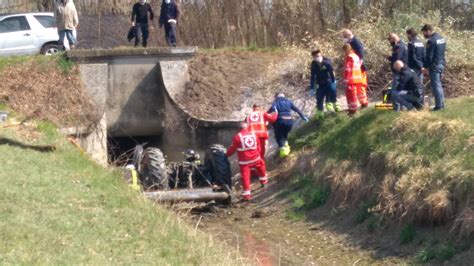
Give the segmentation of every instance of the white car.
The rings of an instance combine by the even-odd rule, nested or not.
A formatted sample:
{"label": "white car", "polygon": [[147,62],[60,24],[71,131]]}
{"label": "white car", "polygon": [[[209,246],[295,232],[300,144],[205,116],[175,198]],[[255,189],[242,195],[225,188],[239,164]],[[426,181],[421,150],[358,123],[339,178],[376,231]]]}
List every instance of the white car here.
{"label": "white car", "polygon": [[[55,23],[54,13],[19,13],[17,14],[0,14],[0,56],[36,55],[37,54],[50,55],[55,54],[60,51],[59,37]],[[69,47],[67,41],[65,41],[66,51]]]}

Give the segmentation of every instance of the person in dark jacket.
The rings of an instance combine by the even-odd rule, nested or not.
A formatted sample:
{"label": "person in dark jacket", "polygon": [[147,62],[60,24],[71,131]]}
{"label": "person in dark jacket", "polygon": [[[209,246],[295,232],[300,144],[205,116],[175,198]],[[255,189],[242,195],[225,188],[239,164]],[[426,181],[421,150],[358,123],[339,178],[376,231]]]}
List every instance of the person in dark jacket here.
{"label": "person in dark jacket", "polygon": [[350,44],[354,52],[359,56],[360,60],[364,61],[365,50],[364,52],[364,47],[361,41],[355,36],[353,34],[350,30],[346,29],[345,28],[342,32],[342,36],[343,36],[345,42]]}
{"label": "person in dark jacket", "polygon": [[363,77],[363,81],[362,86],[366,92],[368,88],[368,77],[367,68],[365,62],[364,63],[365,49],[363,43],[355,36],[353,34],[350,30],[346,29],[342,30],[342,35],[344,39],[345,43],[349,43],[351,47],[354,52],[359,58],[361,62],[361,69]]}
{"label": "person in dark jacket", "polygon": [[311,65],[310,88],[312,94],[317,96],[316,97],[318,113],[317,114],[321,119],[324,115],[324,101],[326,97],[328,100],[326,107],[327,111],[334,112],[338,112],[340,108],[337,102],[337,93],[336,88],[337,86],[331,59],[327,58],[323,56],[320,50],[312,51],[313,61]]}
{"label": "person in dark jacket", "polygon": [[177,3],[173,0],[163,0],[161,8],[160,21],[160,27],[164,26],[165,30],[166,41],[169,47],[176,47],[177,43],[176,36],[176,30],[178,19],[180,15],[180,11]]}
{"label": "person in dark jacket", "polygon": [[423,82],[423,75],[422,70],[424,62],[425,56],[425,47],[422,42],[418,40],[416,30],[413,28],[409,28],[406,32],[409,41],[408,46],[408,67],[415,71],[419,78],[422,84]]}
{"label": "person in dark jacket", "polygon": [[387,58],[387,59],[390,63],[391,69],[392,67],[393,78],[392,85],[392,89],[394,89],[398,87],[399,77],[398,73],[393,69],[393,66],[395,62],[399,60],[403,62],[406,65],[408,65],[408,52],[406,44],[402,41],[398,35],[394,33],[390,33],[388,37],[388,41],[389,41],[392,47],[392,55],[388,57]]}
{"label": "person in dark jacket", "polygon": [[424,89],[423,85],[419,79],[415,71],[406,66],[403,62],[399,60],[394,63],[393,68],[400,76],[400,80],[398,86],[392,93],[392,98],[394,111],[399,112],[404,106],[408,111],[414,108],[421,109],[423,105]]}
{"label": "person in dark jacket", "polygon": [[272,105],[268,113],[277,112],[278,116],[276,123],[273,125],[275,134],[275,138],[279,147],[279,153],[282,158],[286,157],[290,154],[291,150],[289,145],[287,141],[289,133],[293,127],[294,121],[292,115],[292,111],[298,113],[301,118],[306,122],[309,120],[293,103],[293,102],[286,98],[283,93],[279,93],[275,96],[275,100]]}
{"label": "person in dark jacket", "polygon": [[446,63],[445,55],[446,47],[446,40],[439,34],[435,32],[433,26],[427,24],[421,30],[425,38],[428,39],[426,51],[426,54],[422,71],[423,71],[425,75],[428,73],[431,81],[431,86],[435,99],[435,106],[433,111],[436,111],[444,109],[444,91],[441,80],[441,76],[444,71]]}
{"label": "person in dark jacket", "polygon": [[135,43],[136,48],[139,44],[141,39],[143,47],[147,47],[147,45],[149,34],[149,21],[152,21],[154,17],[154,14],[150,4],[146,3],[146,0],[141,0],[133,5],[132,11],[131,22],[133,28],[134,26],[136,30]]}

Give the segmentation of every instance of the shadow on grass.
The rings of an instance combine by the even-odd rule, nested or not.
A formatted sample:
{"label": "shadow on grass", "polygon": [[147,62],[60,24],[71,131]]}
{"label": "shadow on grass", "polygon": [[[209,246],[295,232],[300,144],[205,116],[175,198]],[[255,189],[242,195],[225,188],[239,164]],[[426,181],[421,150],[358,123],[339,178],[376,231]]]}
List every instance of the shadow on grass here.
{"label": "shadow on grass", "polygon": [[8,138],[0,137],[0,145],[5,145],[12,146],[23,149],[27,149],[35,151],[44,153],[53,152],[56,150],[56,147],[51,145],[30,145],[19,142]]}

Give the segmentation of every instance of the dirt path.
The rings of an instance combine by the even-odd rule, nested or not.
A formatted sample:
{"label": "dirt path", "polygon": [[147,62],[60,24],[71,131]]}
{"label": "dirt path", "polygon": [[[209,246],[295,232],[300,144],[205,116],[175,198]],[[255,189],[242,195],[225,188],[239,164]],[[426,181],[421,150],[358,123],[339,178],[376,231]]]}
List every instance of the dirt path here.
{"label": "dirt path", "polygon": [[206,207],[192,210],[193,220],[200,229],[213,235],[217,240],[226,242],[230,246],[240,251],[243,256],[249,258],[258,265],[365,265],[369,264],[374,265],[399,264],[404,262],[398,258],[388,258],[381,260],[376,260],[371,252],[364,250],[352,245],[344,236],[326,229],[322,224],[310,222],[290,220],[285,211],[287,207],[285,202],[275,196],[280,189],[275,182],[265,191],[255,189],[255,202],[247,205],[238,204],[231,208],[225,209],[214,207]]}

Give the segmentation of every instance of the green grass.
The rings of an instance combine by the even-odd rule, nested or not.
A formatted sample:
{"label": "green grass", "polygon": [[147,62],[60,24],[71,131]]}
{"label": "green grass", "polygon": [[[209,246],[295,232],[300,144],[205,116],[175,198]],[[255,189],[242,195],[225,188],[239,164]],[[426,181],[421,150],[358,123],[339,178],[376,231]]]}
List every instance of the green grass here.
{"label": "green grass", "polygon": [[[90,161],[59,135],[53,126],[47,123],[39,123],[38,128],[42,136],[32,144],[54,144],[57,148],[56,152],[42,153],[0,141],[1,166],[0,179],[0,264],[90,264],[94,265],[127,264],[148,264],[165,265],[202,264],[206,265],[225,264],[236,264],[229,251],[225,251],[221,244],[211,244],[210,239],[178,219],[173,213],[152,203],[133,191],[122,181],[120,173],[100,167]],[[11,129],[0,129],[0,138],[28,143]]]}
{"label": "green grass", "polygon": [[291,209],[287,213],[287,217],[293,220],[299,220],[305,218],[305,212],[313,209],[323,205],[326,203],[330,195],[330,190],[328,186],[324,185],[319,185],[314,182],[311,178],[307,177],[302,177],[297,179],[294,184],[290,185],[289,189],[283,191],[280,195],[280,197],[289,197],[291,205]]}
{"label": "green grass", "polygon": [[74,66],[74,62],[68,60],[63,53],[51,56],[36,55],[38,56],[20,56],[0,57],[0,72],[6,68],[32,61],[36,64],[43,65],[41,64],[47,65],[52,62],[56,62],[56,66],[64,75],[68,75]]}
{"label": "green grass", "polygon": [[400,242],[403,244],[407,244],[413,242],[415,238],[416,233],[414,228],[412,224],[408,224],[403,227],[400,233]]}

